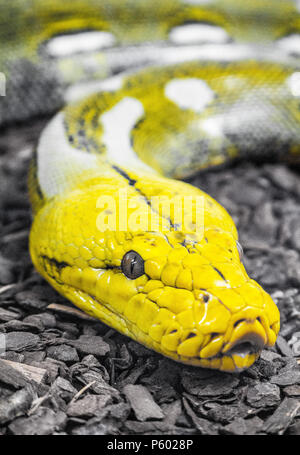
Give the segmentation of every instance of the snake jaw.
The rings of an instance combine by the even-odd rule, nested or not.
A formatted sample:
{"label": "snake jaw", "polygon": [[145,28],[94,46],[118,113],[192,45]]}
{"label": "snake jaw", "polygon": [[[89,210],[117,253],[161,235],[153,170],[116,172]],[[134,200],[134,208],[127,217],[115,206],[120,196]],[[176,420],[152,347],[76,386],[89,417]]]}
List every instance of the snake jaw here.
{"label": "snake jaw", "polygon": [[237,353],[237,347],[245,343],[249,344],[255,352],[261,351],[263,347],[267,344],[267,336],[265,331],[263,327],[260,322],[256,319],[255,321],[244,320],[239,323],[234,330],[229,342],[224,345],[222,352],[224,354],[231,352],[234,348]]}
{"label": "snake jaw", "polygon": [[[277,307],[269,296],[263,290],[261,294],[263,298],[260,308],[258,306],[250,305],[246,306],[239,311],[233,313],[224,331],[218,332],[214,330],[213,313],[209,314],[208,321],[203,318],[199,321],[196,329],[190,334],[194,337],[185,337],[177,348],[178,360],[188,364],[197,365],[208,368],[217,369],[228,372],[239,372],[248,368],[256,361],[264,347],[269,347],[274,345],[279,329],[279,313]],[[215,297],[211,296],[209,301],[204,305],[203,302],[195,302],[195,307],[207,305],[207,309],[215,301]],[[228,301],[224,301],[224,304],[230,306]],[[205,314],[208,315],[208,309]]]}
{"label": "snake jaw", "polygon": [[[234,331],[230,342],[224,345],[221,353],[223,357],[227,357],[231,358],[235,366],[235,371],[241,371],[247,368],[252,364],[252,360],[257,358],[266,344],[267,340],[266,334],[260,323],[256,320],[255,322],[241,321]],[[225,361],[223,365],[227,365]],[[242,331],[245,333],[241,335]]]}

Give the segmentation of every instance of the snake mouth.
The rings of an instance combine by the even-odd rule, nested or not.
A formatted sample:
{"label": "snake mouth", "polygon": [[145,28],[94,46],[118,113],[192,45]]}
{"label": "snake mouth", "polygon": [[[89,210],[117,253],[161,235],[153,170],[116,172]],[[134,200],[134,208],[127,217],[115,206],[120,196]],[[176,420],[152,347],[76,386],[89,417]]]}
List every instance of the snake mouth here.
{"label": "snake mouth", "polygon": [[230,335],[230,330],[224,335],[223,344],[219,351],[214,358],[207,359],[212,365],[219,360],[221,362],[220,369],[231,372],[240,372],[250,367],[259,356],[264,347],[273,345],[272,336],[270,337],[271,328],[265,318],[257,317],[254,319],[240,319],[236,321]]}
{"label": "snake mouth", "polygon": [[203,367],[217,369],[227,372],[240,372],[250,367],[258,358],[262,350],[266,345],[266,337],[256,332],[250,332],[238,338],[233,335],[235,339],[230,342],[223,342],[223,346],[217,354],[203,358],[200,350],[200,362]]}
{"label": "snake mouth", "polygon": [[226,349],[226,354],[231,356],[235,355],[244,358],[250,354],[259,354],[265,345],[265,341],[259,334],[255,333],[250,333],[245,335],[241,338],[235,341],[227,351]]}
{"label": "snake mouth", "polygon": [[[240,372],[250,367],[256,361],[264,347],[273,345],[272,331],[266,319],[262,317],[257,317],[253,319],[238,319],[232,322],[225,333],[214,333],[210,335],[207,342],[203,344],[199,335],[182,343],[187,344],[191,347],[194,339],[194,351],[186,349],[184,353],[186,356],[183,361],[208,368],[217,369],[228,372]],[[196,355],[192,360],[192,352],[196,351],[198,345],[199,349]],[[179,353],[183,352],[183,348],[179,348]]]}

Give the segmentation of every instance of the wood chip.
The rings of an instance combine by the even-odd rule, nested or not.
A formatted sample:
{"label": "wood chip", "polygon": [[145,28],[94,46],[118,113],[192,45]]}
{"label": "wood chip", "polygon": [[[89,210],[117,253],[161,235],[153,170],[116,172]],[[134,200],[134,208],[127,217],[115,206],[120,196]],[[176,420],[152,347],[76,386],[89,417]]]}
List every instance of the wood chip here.
{"label": "wood chip", "polygon": [[278,408],[276,410],[273,415],[266,420],[263,426],[262,430],[265,432],[275,434],[283,434],[288,426],[291,424],[298,411],[300,407],[300,400],[293,398],[285,398]]}
{"label": "wood chip", "polygon": [[9,351],[21,352],[25,350],[30,350],[38,347],[40,343],[40,339],[38,335],[26,332],[19,331],[14,331],[5,334],[5,340],[6,350]]}
{"label": "wood chip", "polygon": [[274,384],[266,383],[259,383],[254,386],[250,387],[247,392],[247,401],[252,407],[259,408],[265,408],[269,406],[273,406],[277,405],[280,401],[280,390],[278,386]]}
{"label": "wood chip", "polygon": [[217,427],[213,424],[207,420],[203,418],[197,416],[188,403],[186,399],[187,398],[183,398],[183,404],[186,411],[188,415],[192,420],[195,426],[200,432],[202,434],[210,435],[217,434],[218,434]]}
{"label": "wood chip", "polygon": [[300,370],[290,370],[292,371],[287,371],[281,372],[277,375],[272,377],[270,381],[273,385],[274,384],[281,386],[285,386],[299,384],[300,382]]}
{"label": "wood chip", "polygon": [[[46,377],[47,371],[48,370],[29,365],[11,361],[2,359],[0,361],[0,366],[7,365],[8,367],[13,369],[21,373],[23,377],[30,381],[33,381],[38,384],[42,383]],[[0,373],[0,381],[1,379],[1,371]],[[0,370],[2,369],[1,367]]]}
{"label": "wood chip", "polygon": [[263,421],[258,417],[254,417],[250,419],[237,418],[232,421],[232,422],[224,427],[223,431],[225,434],[244,435],[253,435],[261,431],[262,425],[263,425]]}
{"label": "wood chip", "polygon": [[53,432],[57,430],[63,429],[66,423],[66,415],[64,412],[60,411],[55,412],[51,409],[40,407],[35,414],[28,417],[21,417],[13,421],[9,426],[11,432],[16,435],[46,435],[53,434]]}
{"label": "wood chip", "polygon": [[97,336],[83,335],[77,340],[68,341],[73,346],[77,349],[77,350],[83,354],[89,354],[97,356],[103,356],[109,352],[110,348],[109,344],[104,341],[101,336]]}
{"label": "wood chip", "polygon": [[163,419],[164,415],[161,409],[155,402],[152,397],[150,393],[144,386],[140,385],[127,385],[122,389],[127,398],[138,420],[143,422],[150,419],[156,420]]}
{"label": "wood chip", "polygon": [[16,389],[22,388],[26,386],[28,382],[27,378],[17,369],[13,367],[8,363],[10,361],[2,360],[1,358],[0,363],[0,383],[3,383],[12,387]]}
{"label": "wood chip", "polygon": [[209,396],[228,395],[233,392],[233,389],[239,384],[240,380],[238,376],[231,375],[218,372],[212,372],[209,370],[193,371],[187,370],[183,372],[182,379],[182,384],[185,390],[189,393],[198,397],[203,396]]}
{"label": "wood chip", "polygon": [[300,385],[292,385],[284,388],[283,390],[285,394],[285,395],[290,396],[295,396],[300,397]]}
{"label": "wood chip", "polygon": [[66,344],[60,344],[62,345],[55,346],[51,346],[47,348],[47,352],[48,356],[59,361],[64,362],[67,364],[72,363],[78,362],[79,358],[77,352],[75,348]]}
{"label": "wood chip", "polygon": [[7,398],[0,399],[0,426],[22,415],[29,410],[34,397],[33,391],[27,388],[19,390]]}
{"label": "wood chip", "polygon": [[63,314],[76,317],[87,321],[93,321],[93,322],[97,321],[97,319],[75,308],[60,304],[52,303],[47,306],[47,309]]}
{"label": "wood chip", "polygon": [[278,349],[283,355],[284,356],[289,357],[293,357],[294,355],[292,350],[289,346],[286,340],[280,335],[279,335],[276,342],[276,346]]}
{"label": "wood chip", "polygon": [[[4,322],[9,322],[7,321],[15,320],[20,318],[20,315],[17,313],[0,308],[0,320]],[[1,293],[1,288],[0,291]]]}
{"label": "wood chip", "polygon": [[88,395],[83,398],[77,401],[70,403],[67,409],[67,415],[74,417],[90,417],[94,416],[101,410],[111,403],[111,397],[108,395]]}

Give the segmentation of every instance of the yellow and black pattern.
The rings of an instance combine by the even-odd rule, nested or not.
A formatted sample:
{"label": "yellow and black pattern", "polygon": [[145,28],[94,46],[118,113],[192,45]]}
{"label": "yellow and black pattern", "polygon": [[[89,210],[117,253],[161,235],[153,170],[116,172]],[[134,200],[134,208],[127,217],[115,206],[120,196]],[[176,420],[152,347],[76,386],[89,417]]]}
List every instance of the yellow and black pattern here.
{"label": "yellow and black pattern", "polygon": [[[300,2],[290,0],[124,0],[64,0],[14,0],[8,7],[0,2],[1,39],[0,62],[7,79],[7,96],[0,108],[0,124],[64,108],[48,124],[41,136],[30,171],[30,195],[35,215],[30,237],[30,250],[34,266],[59,292],[85,311],[132,338],[169,357],[187,364],[240,372],[256,360],[264,346],[274,346],[279,329],[279,312],[272,299],[246,272],[235,226],[229,214],[207,194],[179,180],[200,170],[218,166],[236,158],[298,161],[300,142],[299,124],[300,70]],[[189,226],[177,220],[174,207],[166,214],[153,203],[156,196],[167,198],[185,197],[200,198],[203,203],[203,230],[191,233]],[[120,227],[121,211],[124,206],[137,223],[138,229]],[[159,230],[139,223],[142,218],[148,219],[155,217]],[[191,226],[198,222],[195,204],[190,207]],[[99,229],[99,218],[113,221],[105,231]],[[123,193],[138,200],[138,208],[119,196]],[[102,212],[99,202],[102,196],[112,203]],[[12,21],[15,25],[15,33],[10,33]]]}
{"label": "yellow and black pattern", "polygon": [[[105,153],[106,148],[102,115],[114,109],[125,99],[138,100],[142,107],[142,113],[130,132],[130,141],[135,152],[141,160],[164,175],[179,178],[185,177],[201,169],[222,164],[238,156],[265,159],[293,159],[299,153],[300,135],[299,125],[300,120],[299,99],[293,95],[292,79],[297,73],[294,68],[276,64],[244,61],[242,62],[224,63],[194,62],[144,70],[130,76],[124,76],[120,90],[99,93],[65,109],[65,120],[70,142],[76,147],[92,153]],[[168,90],[174,82],[180,84],[181,92],[191,84],[192,96],[192,103],[185,106],[180,105],[180,101],[168,96]]]}
{"label": "yellow and black pattern", "polygon": [[[275,48],[279,58],[282,53],[282,45],[292,57],[295,52],[299,56],[297,42],[292,39],[299,36],[300,26],[299,3],[295,0],[256,0],[252,1],[234,0],[166,0],[162,2],[158,0],[128,0],[120,2],[116,0],[66,0],[62,2],[55,0],[14,0],[8,4],[1,0],[0,5],[0,69],[5,73],[7,81],[7,98],[2,100],[0,108],[0,125],[13,120],[23,120],[32,116],[54,111],[66,101],[64,88],[75,83],[105,78],[117,72],[146,63],[159,63],[171,55],[176,59],[183,47],[211,44],[224,44],[229,50],[242,43],[255,44],[258,48],[268,46]],[[94,38],[88,35],[98,31],[100,40],[89,47],[79,44],[85,41],[93,42]],[[58,37],[65,40],[58,43]],[[189,55],[183,51],[184,58]],[[215,54],[213,49],[209,54]]]}

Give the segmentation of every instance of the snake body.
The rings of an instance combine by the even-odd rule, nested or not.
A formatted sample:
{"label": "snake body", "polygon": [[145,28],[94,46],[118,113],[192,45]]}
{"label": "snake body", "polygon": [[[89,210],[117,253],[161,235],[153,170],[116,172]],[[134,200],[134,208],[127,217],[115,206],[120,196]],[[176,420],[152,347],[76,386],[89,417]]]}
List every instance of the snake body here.
{"label": "snake body", "polygon": [[[1,57],[12,76],[19,56],[28,60],[35,70],[39,68],[44,91],[53,83],[52,72],[58,86],[69,88],[63,91],[63,100],[69,102],[47,125],[40,138],[30,170],[29,187],[34,216],[30,237],[30,253],[35,267],[55,289],[84,311],[146,346],[177,361],[192,365],[230,371],[240,371],[252,365],[264,347],[274,345],[279,329],[279,311],[271,298],[245,271],[235,223],[224,208],[202,191],[180,180],[198,171],[230,162],[235,157],[297,161],[300,144],[299,77],[297,57],[286,50],[294,45],[300,25],[299,4],[291,1],[184,0],[151,1],[66,1],[62,4],[54,0],[39,2],[33,0],[25,14],[18,9],[19,2],[15,1],[15,17],[22,23],[23,43],[17,33],[10,41],[15,65]],[[86,53],[80,39],[77,55],[67,56],[61,40],[84,31],[102,31],[108,48]],[[189,215],[191,227],[179,221],[174,206],[167,212],[155,204],[158,196],[163,200],[190,200]],[[202,202],[203,223],[200,230],[192,230],[198,223],[196,199]],[[24,118],[30,111],[43,112],[39,101],[39,107],[30,105],[23,113]],[[134,224],[122,224],[123,209]],[[153,216],[158,230],[146,223]],[[200,45],[204,35],[210,43]],[[48,61],[51,72],[44,71]],[[116,75],[118,63],[122,72]]]}

